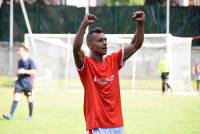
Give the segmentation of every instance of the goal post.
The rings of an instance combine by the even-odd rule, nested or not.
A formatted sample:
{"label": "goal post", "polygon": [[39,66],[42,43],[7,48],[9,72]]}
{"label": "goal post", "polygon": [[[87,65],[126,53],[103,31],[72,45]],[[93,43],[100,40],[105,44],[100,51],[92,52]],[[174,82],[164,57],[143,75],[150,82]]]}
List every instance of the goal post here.
{"label": "goal post", "polygon": [[178,93],[193,93],[191,75],[191,70],[192,72],[191,63],[191,50],[192,38],[182,37],[178,37],[170,36],[168,42],[168,52],[170,67],[170,75],[169,79],[172,87]]}
{"label": "goal post", "polygon": [[[194,93],[192,88],[191,75],[191,50],[192,38],[180,37],[176,37],[169,34],[144,34],[144,41],[142,47],[127,61],[125,66],[121,71],[121,79],[131,79],[132,83],[131,89],[136,90],[161,90],[161,81],[159,69],[159,65],[160,61],[165,54],[167,55],[167,59],[169,63],[169,71],[170,69],[169,82],[175,94]],[[132,34],[126,35],[107,35],[108,39],[108,45],[112,46],[112,48],[117,48],[116,45],[120,47],[124,46],[129,45],[133,36]]]}
{"label": "goal post", "polygon": [[25,34],[25,44],[29,49],[29,51],[30,57],[34,59],[36,63],[37,69],[36,86],[39,88],[56,89],[60,89],[67,88],[68,81],[65,79],[67,79],[67,75],[69,72],[70,57],[70,53],[72,49],[71,39],[69,35],[63,34]]}
{"label": "goal post", "polygon": [[[188,92],[192,91],[191,80],[191,38],[185,38],[175,37],[171,35],[167,34],[145,34],[143,46],[129,59],[125,62],[125,66],[120,70],[121,89],[146,90],[161,90],[161,83],[160,74],[158,70],[158,66],[161,59],[165,52],[167,52],[168,58],[170,65],[170,71],[169,80],[173,90],[179,92]],[[30,52],[30,56],[37,60],[38,70],[38,80],[39,85],[44,85],[48,88],[61,88],[82,88],[74,62],[72,47],[75,36],[74,34],[31,34],[33,35],[25,34],[25,45],[29,46]],[[111,53],[120,49],[130,44],[133,34],[106,34],[107,39],[108,43],[108,53]],[[85,37],[83,47],[87,55],[89,54],[89,50],[85,42]],[[31,43],[31,40],[34,40],[34,43]]]}

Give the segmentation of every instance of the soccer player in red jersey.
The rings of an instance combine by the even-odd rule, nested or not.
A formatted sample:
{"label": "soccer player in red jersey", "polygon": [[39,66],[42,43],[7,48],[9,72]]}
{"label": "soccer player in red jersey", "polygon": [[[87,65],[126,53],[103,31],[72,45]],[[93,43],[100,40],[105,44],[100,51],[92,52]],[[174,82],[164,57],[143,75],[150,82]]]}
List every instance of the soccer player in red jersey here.
{"label": "soccer player in red jersey", "polygon": [[73,47],[73,51],[75,62],[79,75],[79,76],[84,88],[84,113],[86,125],[86,130],[88,134],[124,134],[123,125],[123,121],[121,105],[120,89],[119,76],[118,71],[122,68],[125,61],[129,58],[142,46],[144,38],[144,25],[145,15],[143,11],[137,11],[132,13],[132,18],[137,24],[137,28],[130,44],[122,48],[118,51],[114,53],[107,55],[107,39],[101,28],[96,28],[90,31],[87,35],[86,39],[87,45],[90,50],[90,56],[85,56],[84,51],[81,49],[85,32],[88,25],[95,23],[97,19],[94,15],[90,14],[86,14],[83,20],[75,37]]}

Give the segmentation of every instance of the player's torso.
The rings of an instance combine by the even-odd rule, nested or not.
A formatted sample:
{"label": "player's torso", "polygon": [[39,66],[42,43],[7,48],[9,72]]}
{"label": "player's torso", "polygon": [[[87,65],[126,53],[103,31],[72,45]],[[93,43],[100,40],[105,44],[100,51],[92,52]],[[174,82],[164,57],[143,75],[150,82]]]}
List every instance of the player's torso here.
{"label": "player's torso", "polygon": [[[23,69],[27,70],[31,69],[31,59],[29,58],[25,60],[20,59],[22,60],[19,60],[19,62],[18,65],[19,63],[18,69]],[[31,82],[31,76],[28,74],[19,74],[18,77],[19,82],[20,81]]]}
{"label": "player's torso", "polygon": [[111,57],[106,57],[102,63],[97,63],[94,59],[90,58],[88,58],[88,71],[89,71],[91,76],[93,79],[94,83],[98,86],[98,85],[101,86],[105,86],[112,82],[115,78],[116,76],[117,78],[116,73],[118,73],[118,71],[117,67]]}
{"label": "player's torso", "polygon": [[85,110],[85,114],[87,125],[91,126],[100,127],[98,126],[107,127],[112,127],[121,126],[123,122],[122,119],[121,107],[120,92],[119,85],[118,70],[118,66],[116,61],[114,61],[112,57],[106,57],[102,63],[100,64],[96,62],[96,61],[89,57],[86,60],[86,66],[85,70],[87,73],[87,80],[85,83],[86,87],[85,88],[85,101],[84,106]]}

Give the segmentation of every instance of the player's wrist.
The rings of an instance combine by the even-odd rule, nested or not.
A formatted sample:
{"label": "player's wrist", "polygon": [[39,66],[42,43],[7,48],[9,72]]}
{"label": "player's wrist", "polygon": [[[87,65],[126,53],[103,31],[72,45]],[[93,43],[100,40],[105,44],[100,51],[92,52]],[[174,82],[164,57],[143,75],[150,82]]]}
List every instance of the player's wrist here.
{"label": "player's wrist", "polygon": [[23,69],[22,68],[19,72],[19,74],[27,74],[27,70]]}
{"label": "player's wrist", "polygon": [[84,21],[83,21],[81,25],[85,28],[90,24],[88,23]]}
{"label": "player's wrist", "polygon": [[138,25],[140,26],[144,26],[144,21],[138,21]]}

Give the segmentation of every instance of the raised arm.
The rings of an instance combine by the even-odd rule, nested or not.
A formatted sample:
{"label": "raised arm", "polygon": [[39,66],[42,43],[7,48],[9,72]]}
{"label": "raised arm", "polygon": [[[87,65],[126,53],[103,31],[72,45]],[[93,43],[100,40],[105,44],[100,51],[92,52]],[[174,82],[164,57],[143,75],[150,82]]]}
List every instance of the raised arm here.
{"label": "raised arm", "polygon": [[125,61],[131,56],[140,48],[141,48],[144,38],[144,25],[145,15],[143,11],[137,11],[132,14],[132,19],[137,22],[137,27],[135,33],[135,35],[132,40],[130,44],[130,45],[125,46],[124,49],[124,54],[123,61]]}
{"label": "raised arm", "polygon": [[86,29],[88,25],[89,25],[96,22],[96,17],[94,15],[90,14],[86,14],[81,24],[77,33],[76,34],[75,39],[73,45],[73,51],[75,63],[78,68],[81,68],[83,65],[84,60],[85,56],[84,52],[85,51],[81,50],[82,45],[85,32]]}

